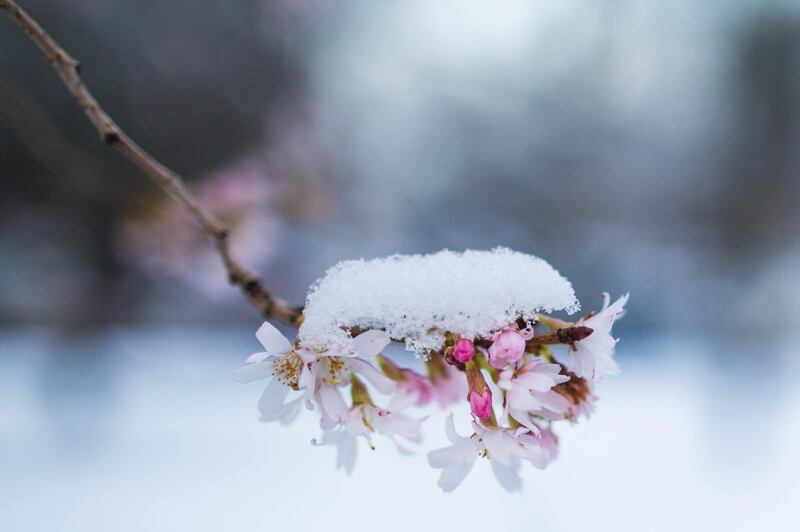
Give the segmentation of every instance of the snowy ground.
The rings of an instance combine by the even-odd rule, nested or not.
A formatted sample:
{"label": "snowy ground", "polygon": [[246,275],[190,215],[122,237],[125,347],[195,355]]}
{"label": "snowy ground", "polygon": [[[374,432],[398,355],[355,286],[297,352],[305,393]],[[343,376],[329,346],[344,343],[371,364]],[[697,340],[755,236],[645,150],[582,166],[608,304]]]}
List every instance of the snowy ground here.
{"label": "snowy ground", "polygon": [[[592,420],[562,431],[561,457],[547,471],[527,470],[522,494],[503,493],[483,460],[457,492],[444,496],[435,485],[436,472],[428,467],[423,456],[403,457],[387,442],[372,451],[363,446],[352,478],[334,469],[334,450],[309,446],[317,431],[309,415],[288,428],[258,423],[255,407],[262,386],[234,384],[228,374],[257,346],[249,330],[138,329],[117,331],[104,336],[67,341],[38,331],[0,333],[0,529],[16,532],[46,530],[72,531],[287,530],[428,530],[437,525],[453,531],[508,525],[509,529],[649,531],[786,529],[796,513],[793,505],[800,490],[800,386],[800,361],[791,338],[753,349],[696,339],[625,337],[619,347],[623,374],[605,379],[597,412]],[[436,416],[426,423],[424,451],[443,444],[443,416]]]}

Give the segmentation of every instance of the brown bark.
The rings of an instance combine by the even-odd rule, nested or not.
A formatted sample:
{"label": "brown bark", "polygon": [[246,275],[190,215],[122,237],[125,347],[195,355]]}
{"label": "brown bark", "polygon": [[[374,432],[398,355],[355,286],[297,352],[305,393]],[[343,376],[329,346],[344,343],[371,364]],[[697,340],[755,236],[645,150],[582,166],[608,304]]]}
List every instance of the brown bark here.
{"label": "brown bark", "polygon": [[227,271],[230,282],[239,288],[243,294],[265,319],[273,318],[298,327],[302,320],[302,308],[293,306],[275,297],[262,283],[258,276],[237,261],[233,256],[229,246],[227,227],[212,213],[199,204],[188,190],[180,176],[154,158],[128,136],[105,112],[85,85],[79,73],[81,64],[71,56],[32,18],[14,0],[0,0],[0,7],[28,36],[40,49],[61,78],[78,105],[96,128],[101,140],[121,153],[170,196],[183,205],[213,242]]}

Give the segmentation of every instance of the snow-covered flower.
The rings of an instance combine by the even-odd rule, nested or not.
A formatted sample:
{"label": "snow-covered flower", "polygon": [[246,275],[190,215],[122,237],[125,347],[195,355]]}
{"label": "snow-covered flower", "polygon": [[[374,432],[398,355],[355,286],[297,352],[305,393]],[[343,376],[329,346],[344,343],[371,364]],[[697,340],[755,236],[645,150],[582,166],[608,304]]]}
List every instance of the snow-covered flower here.
{"label": "snow-covered flower", "polygon": [[501,485],[509,491],[520,490],[521,482],[518,472],[522,460],[529,461],[535,467],[544,469],[553,457],[550,441],[542,438],[541,434],[524,433],[520,434],[512,429],[486,426],[472,422],[474,433],[468,437],[461,436],[456,432],[452,413],[446,421],[446,433],[451,445],[428,453],[428,461],[432,467],[442,470],[438,484],[446,493],[458,487],[472,469],[478,456],[488,458],[494,473]]}
{"label": "snow-covered flower", "polygon": [[316,360],[310,366],[317,380],[317,386],[327,386],[342,387],[350,384],[352,375],[357,374],[362,376],[380,392],[384,394],[392,393],[395,388],[395,383],[377,368],[365,359],[377,356],[391,341],[384,331],[376,330],[368,330],[353,338],[349,349],[334,354],[329,352],[318,353]]}
{"label": "snow-covered flower", "polygon": [[353,374],[361,375],[382,393],[387,394],[394,390],[394,383],[370,363],[359,357],[371,357],[381,351],[389,341],[381,331],[368,331],[353,339],[352,349],[341,356],[322,355],[314,350],[294,346],[279,330],[266,321],[255,334],[266,351],[251,355],[243,366],[234,372],[234,380],[244,383],[272,377],[258,403],[262,421],[280,420],[287,423],[296,415],[300,408],[299,398],[287,401],[290,391],[302,391],[307,408],[312,409],[320,396],[319,389],[323,387],[347,386]]}
{"label": "snow-covered flower", "polygon": [[469,339],[465,338],[460,338],[454,343],[452,355],[459,363],[465,363],[473,358],[475,351],[474,343]]}
{"label": "snow-covered flower", "polygon": [[[440,284],[449,282],[450,265],[469,260],[471,272],[478,254],[448,255],[436,269],[449,273],[436,282],[437,292],[427,288],[403,294],[403,302],[385,303],[396,291],[393,283],[415,270],[414,277],[429,278],[415,269],[425,264],[424,257],[412,258],[407,269],[397,269],[400,259],[346,262],[326,277],[338,290],[325,289],[325,279],[317,284],[307,300],[297,339],[292,343],[267,322],[256,333],[265,350],[250,356],[234,377],[243,383],[262,378],[270,380],[259,402],[262,419],[289,422],[305,405],[317,414],[322,435],[311,443],[337,447],[337,467],[352,472],[361,437],[372,447],[377,435],[392,441],[403,454],[407,443],[419,442],[422,418],[406,413],[405,408],[467,401],[472,417],[470,437],[457,434],[451,412],[445,430],[451,445],[428,453],[429,464],[440,471],[439,487],[450,492],[464,480],[478,457],[487,458],[500,484],[509,490],[521,489],[520,469],[525,461],[541,469],[557,456],[558,439],[552,429],[558,421],[574,421],[591,412],[595,401],[594,387],[603,374],[615,371],[613,324],[624,312],[627,294],[612,304],[606,293],[602,309],[573,323],[545,314],[531,315],[534,308],[576,311],[577,303],[568,282],[550,304],[543,304],[537,292],[529,294],[532,304],[522,304],[514,292],[514,312],[507,310],[509,290],[498,291],[495,311],[486,308],[488,296],[478,290],[468,298],[447,302],[447,312],[429,306],[428,300],[440,303]],[[427,372],[416,366],[402,367],[381,353],[392,337],[423,358]],[[523,283],[539,262],[515,261],[513,267]],[[569,350],[569,358],[556,359],[550,346],[560,344]],[[505,285],[505,274],[484,283],[488,286]],[[551,332],[534,337],[537,320]],[[482,280],[485,268],[476,268],[474,280]],[[368,289],[374,272],[382,281]],[[359,306],[375,295],[374,305]],[[490,253],[492,261],[505,254]],[[389,291],[377,290],[389,284]],[[418,298],[426,304],[416,307]]]}
{"label": "snow-covered flower", "polygon": [[505,402],[505,408],[509,415],[524,426],[532,430],[530,413],[535,413],[551,419],[556,419],[564,416],[570,408],[570,403],[565,397],[553,389],[556,385],[569,381],[571,377],[561,374],[561,365],[546,363],[542,358],[534,358],[517,368],[510,367],[500,372],[497,383],[498,387],[506,391]]}
{"label": "snow-covered flower", "polygon": [[604,305],[600,312],[578,321],[577,325],[588,327],[593,331],[588,337],[574,343],[569,364],[571,370],[581,377],[597,381],[605,375],[618,373],[618,367],[616,362],[613,358],[614,349],[618,340],[611,336],[611,330],[615,321],[624,315],[624,307],[628,300],[629,295],[625,294],[609,306],[610,298],[609,293],[604,293]]}
{"label": "snow-covered flower", "polygon": [[500,369],[509,364],[513,364],[520,360],[525,352],[526,344],[525,340],[520,332],[512,328],[507,328],[502,331],[494,335],[492,343],[488,349],[488,359],[489,363],[492,367]]}

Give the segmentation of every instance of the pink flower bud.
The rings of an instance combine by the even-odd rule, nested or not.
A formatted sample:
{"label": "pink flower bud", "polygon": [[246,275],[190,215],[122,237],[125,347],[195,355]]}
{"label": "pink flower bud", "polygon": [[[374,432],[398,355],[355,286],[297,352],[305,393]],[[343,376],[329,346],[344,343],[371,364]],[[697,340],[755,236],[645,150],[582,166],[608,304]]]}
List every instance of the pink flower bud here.
{"label": "pink flower bud", "polygon": [[492,415],[492,395],[490,390],[487,386],[481,394],[476,391],[471,391],[469,395],[469,401],[472,414],[483,420],[489,419]]}
{"label": "pink flower bud", "polygon": [[495,368],[502,368],[509,364],[514,363],[521,359],[525,351],[526,345],[525,341],[518,331],[511,329],[507,329],[498,335],[492,344],[488,349],[490,365]]}
{"label": "pink flower bud", "polygon": [[458,362],[465,363],[473,358],[475,351],[474,345],[471,340],[464,338],[460,338],[455,344],[453,350],[453,356]]}

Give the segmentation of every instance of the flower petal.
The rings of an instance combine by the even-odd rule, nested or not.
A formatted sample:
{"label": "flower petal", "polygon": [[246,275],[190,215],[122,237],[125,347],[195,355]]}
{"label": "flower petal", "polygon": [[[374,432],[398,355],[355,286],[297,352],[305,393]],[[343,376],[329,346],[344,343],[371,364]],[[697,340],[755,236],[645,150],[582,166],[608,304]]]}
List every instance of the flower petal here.
{"label": "flower petal", "polygon": [[445,428],[445,432],[448,439],[452,444],[457,444],[469,439],[471,438],[460,436],[456,431],[454,423],[454,417],[452,411],[448,416],[446,421]]}
{"label": "flower petal", "polygon": [[504,465],[495,460],[490,460],[492,469],[496,478],[503,488],[510,492],[519,491],[522,487],[522,481],[518,473],[518,463],[513,463],[510,465]]}
{"label": "flower petal", "polygon": [[266,386],[258,403],[258,408],[261,414],[261,418],[270,420],[277,419],[284,413],[284,401],[289,392],[289,387],[277,379],[273,378]]}
{"label": "flower petal", "polygon": [[278,329],[268,322],[264,322],[255,334],[257,338],[267,352],[272,353],[286,353],[292,350],[292,344]]}
{"label": "flower petal", "polygon": [[249,356],[246,360],[246,364],[254,364],[265,361],[274,355],[264,352],[258,352]]}
{"label": "flower petal", "polygon": [[421,437],[419,430],[422,423],[426,418],[415,419],[409,418],[400,414],[392,413],[387,413],[384,415],[379,415],[376,420],[381,429],[387,432],[399,435],[411,441],[420,441]]}
{"label": "flower petal", "polygon": [[490,459],[493,463],[496,462],[504,466],[509,466],[513,465],[513,454],[515,450],[516,443],[514,439],[502,429],[488,429],[483,432],[482,437],[483,442],[486,447]]}
{"label": "flower petal", "polygon": [[557,414],[565,414],[569,409],[571,404],[569,400],[560,394],[554,391],[548,391],[550,392],[536,394],[535,397],[541,405],[543,407],[548,410]]}
{"label": "flower petal", "polygon": [[444,492],[448,493],[454,491],[463,481],[472,469],[474,464],[474,460],[469,462],[462,462],[447,467],[443,469],[438,481],[437,484]]}
{"label": "flower petal", "polygon": [[318,392],[320,399],[320,405],[330,419],[335,422],[342,422],[347,419],[349,410],[343,398],[339,392],[335,387],[327,385],[322,385]]}
{"label": "flower petal", "polygon": [[390,338],[386,332],[381,330],[373,329],[364,332],[360,334],[353,339],[353,349],[356,355],[367,357],[371,357],[381,353],[381,351],[391,342]]}
{"label": "flower petal", "polygon": [[544,373],[534,372],[521,374],[515,379],[516,383],[523,386],[528,389],[540,392],[545,392],[550,390],[556,383],[552,376]]}
{"label": "flower petal", "polygon": [[271,376],[273,372],[273,365],[271,360],[266,360],[262,362],[251,364],[246,364],[233,372],[233,378],[236,382],[243,383],[248,383],[253,381],[267,378]]}
{"label": "flower petal", "polygon": [[429,465],[434,468],[441,469],[460,463],[473,463],[478,455],[478,448],[471,440],[458,444],[430,451],[427,455]]}
{"label": "flower petal", "polygon": [[376,368],[368,362],[359,358],[346,359],[352,371],[361,375],[377,389],[380,393],[389,394],[393,392],[395,388],[395,383]]}
{"label": "flower petal", "polygon": [[[540,433],[539,427],[534,424],[531,420],[529,413],[521,410],[509,409],[509,415],[526,429],[536,434]],[[518,428],[515,432],[515,437],[519,435],[522,428]]]}

